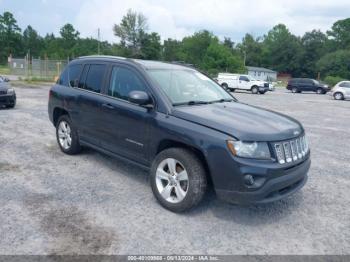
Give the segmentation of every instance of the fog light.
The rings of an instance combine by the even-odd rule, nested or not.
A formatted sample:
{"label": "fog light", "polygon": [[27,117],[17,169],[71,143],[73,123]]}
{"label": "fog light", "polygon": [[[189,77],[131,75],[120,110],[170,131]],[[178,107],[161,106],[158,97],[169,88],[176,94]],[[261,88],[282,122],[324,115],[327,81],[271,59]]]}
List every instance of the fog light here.
{"label": "fog light", "polygon": [[254,185],[255,181],[253,176],[248,174],[249,175],[245,175],[244,178],[244,182],[247,186],[251,186]]}

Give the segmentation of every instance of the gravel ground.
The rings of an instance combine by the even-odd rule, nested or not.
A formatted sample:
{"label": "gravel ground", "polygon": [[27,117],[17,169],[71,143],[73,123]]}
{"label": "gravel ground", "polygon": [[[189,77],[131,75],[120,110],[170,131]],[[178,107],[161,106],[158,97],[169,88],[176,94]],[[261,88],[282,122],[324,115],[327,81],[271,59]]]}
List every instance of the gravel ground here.
{"label": "gravel ground", "polygon": [[37,88],[17,88],[18,106],[13,110],[0,110],[0,254],[191,254],[350,254],[350,180],[348,171],[350,166],[350,101],[334,101],[327,95],[305,94],[293,94],[280,90],[262,95],[252,95],[248,93],[234,93],[242,101],[288,114],[301,121],[306,129],[312,150],[312,165],[309,175],[309,181],[301,191],[285,200],[266,205],[243,207],[227,204],[216,199],[214,193],[209,192],[199,207],[186,214],[174,214],[160,207],[153,196],[149,185],[147,173],[139,168],[90,150],[85,150],[82,154],[73,157],[62,154],[56,144],[54,128],[48,120],[47,109],[48,86]]}

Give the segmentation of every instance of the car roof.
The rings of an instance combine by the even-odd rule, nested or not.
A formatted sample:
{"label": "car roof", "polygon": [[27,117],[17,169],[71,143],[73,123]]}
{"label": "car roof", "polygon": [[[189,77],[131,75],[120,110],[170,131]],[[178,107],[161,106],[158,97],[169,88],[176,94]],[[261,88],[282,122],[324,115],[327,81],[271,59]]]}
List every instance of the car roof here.
{"label": "car roof", "polygon": [[143,67],[146,69],[170,69],[174,70],[193,69],[190,65],[182,64],[178,62],[173,63],[169,62],[165,62],[149,60],[135,59],[116,56],[106,56],[95,55],[91,56],[86,56],[80,57],[72,61],[86,60],[103,61],[126,61],[132,63],[134,63]]}

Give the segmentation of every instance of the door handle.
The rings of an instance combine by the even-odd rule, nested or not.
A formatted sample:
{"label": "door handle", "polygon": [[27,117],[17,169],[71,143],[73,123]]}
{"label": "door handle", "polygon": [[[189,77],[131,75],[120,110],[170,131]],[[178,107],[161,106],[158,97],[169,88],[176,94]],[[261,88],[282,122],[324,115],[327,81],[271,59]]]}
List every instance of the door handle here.
{"label": "door handle", "polygon": [[102,106],[103,107],[110,109],[114,109],[116,108],[112,105],[108,103],[103,103]]}

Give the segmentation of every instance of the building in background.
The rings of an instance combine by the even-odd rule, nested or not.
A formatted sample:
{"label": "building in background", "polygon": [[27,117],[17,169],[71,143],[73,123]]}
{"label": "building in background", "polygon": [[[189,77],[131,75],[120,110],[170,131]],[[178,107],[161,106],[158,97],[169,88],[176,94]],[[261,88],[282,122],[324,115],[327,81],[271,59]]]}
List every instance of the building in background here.
{"label": "building in background", "polygon": [[248,75],[252,76],[254,78],[259,80],[272,82],[277,80],[277,72],[266,68],[258,67],[247,66]]}

